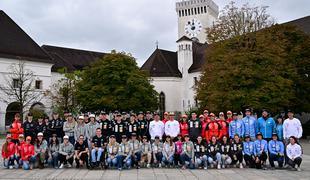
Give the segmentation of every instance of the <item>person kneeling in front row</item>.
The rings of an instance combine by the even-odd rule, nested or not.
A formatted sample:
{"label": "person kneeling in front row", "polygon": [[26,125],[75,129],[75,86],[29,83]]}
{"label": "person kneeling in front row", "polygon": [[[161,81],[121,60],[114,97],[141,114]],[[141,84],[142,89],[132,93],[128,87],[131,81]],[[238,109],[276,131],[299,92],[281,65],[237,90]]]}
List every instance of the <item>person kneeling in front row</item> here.
{"label": "person kneeling in front row", "polygon": [[273,133],[272,136],[272,140],[268,142],[269,158],[269,162],[272,170],[273,168],[274,170],[275,166],[274,161],[277,161],[280,168],[284,167],[283,166],[284,160],[284,145],[282,141],[278,141],[278,138],[277,133]]}
{"label": "person kneeling in front row", "polygon": [[189,135],[187,134],[184,136],[185,140],[183,144],[183,150],[180,156],[180,157],[182,164],[182,169],[186,169],[186,162],[190,163],[189,164],[189,168],[193,169],[194,167],[194,146],[193,142],[189,140]]}
{"label": "person kneeling in front row", "polygon": [[297,143],[297,141],[296,137],[292,136],[291,136],[289,140],[291,142],[287,145],[286,150],[286,151],[289,161],[288,159],[288,164],[293,168],[299,170],[297,171],[301,171],[300,164],[301,166],[302,158],[302,150],[301,146]]}
{"label": "person kneeling in front row", "polygon": [[[60,164],[61,164],[59,168],[62,169],[65,165],[69,168],[72,167],[73,162],[74,150],[74,146],[69,142],[69,138],[66,134],[63,138],[63,143],[60,144],[59,151],[59,158]],[[68,163],[69,161],[69,165]]]}
{"label": "person kneeling in front row", "polygon": [[82,135],[80,135],[78,140],[75,144],[75,148],[74,146],[75,152],[75,156],[76,168],[78,168],[82,167],[85,162],[87,168],[89,168],[88,159],[89,155],[88,154],[89,152],[87,143],[84,140],[84,136]]}

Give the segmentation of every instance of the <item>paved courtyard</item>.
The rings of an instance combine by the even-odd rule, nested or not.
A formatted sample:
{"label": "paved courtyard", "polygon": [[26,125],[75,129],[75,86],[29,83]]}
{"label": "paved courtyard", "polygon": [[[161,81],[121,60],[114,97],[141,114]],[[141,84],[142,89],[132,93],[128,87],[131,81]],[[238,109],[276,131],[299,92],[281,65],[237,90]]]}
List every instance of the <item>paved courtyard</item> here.
{"label": "paved courtyard", "polygon": [[[118,179],[131,180],[146,180],[157,179],[162,180],[171,179],[175,180],[190,179],[190,180],[197,179],[222,179],[226,180],[235,179],[239,180],[246,179],[256,180],[263,179],[273,180],[277,179],[286,180],[303,180],[310,179],[310,146],[309,142],[303,142],[303,147],[306,153],[303,157],[302,168],[302,172],[287,170],[267,170],[245,169],[224,169],[218,170],[214,169],[202,170],[189,170],[157,168],[155,169],[144,169],[136,170],[136,169],[120,171],[116,170],[97,170],[77,169],[73,168],[69,169],[51,169],[49,168],[40,170],[36,169],[29,171],[25,171],[21,169],[15,170],[9,170],[1,168],[0,173],[0,179],[65,179],[63,180],[72,179],[102,179],[107,180],[109,179],[114,180]],[[4,140],[0,140],[1,148]],[[1,161],[1,167],[2,165],[2,159]]]}

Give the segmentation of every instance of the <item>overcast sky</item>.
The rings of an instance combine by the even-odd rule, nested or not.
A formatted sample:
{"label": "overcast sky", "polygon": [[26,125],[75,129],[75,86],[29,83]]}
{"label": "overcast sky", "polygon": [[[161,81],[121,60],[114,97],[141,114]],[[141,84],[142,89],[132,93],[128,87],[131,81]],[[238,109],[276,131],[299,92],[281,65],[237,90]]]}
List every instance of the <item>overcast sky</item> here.
{"label": "overcast sky", "polygon": [[[0,0],[0,9],[4,10],[14,21],[40,45],[46,44],[60,46],[105,52],[109,52],[114,49],[118,51],[123,51],[131,53],[137,60],[140,67],[156,48],[155,42],[159,40],[159,48],[175,51],[176,47],[175,41],[177,40],[177,18],[175,10],[175,0],[82,0]],[[269,6],[268,12],[275,18],[278,23],[290,21],[299,18],[310,15],[310,0],[236,0],[237,4],[241,5],[247,2],[253,5],[265,5]],[[221,9],[231,1],[228,0],[215,0]]]}

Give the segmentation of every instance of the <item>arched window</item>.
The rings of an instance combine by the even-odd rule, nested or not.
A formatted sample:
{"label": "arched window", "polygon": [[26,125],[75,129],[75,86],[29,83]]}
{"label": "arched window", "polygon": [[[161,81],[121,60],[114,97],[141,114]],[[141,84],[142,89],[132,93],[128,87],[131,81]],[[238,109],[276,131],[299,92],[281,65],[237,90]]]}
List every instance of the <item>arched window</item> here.
{"label": "arched window", "polygon": [[17,102],[13,102],[9,104],[6,109],[5,120],[5,126],[10,126],[12,124],[14,117],[16,113],[20,113],[20,103]]}
{"label": "arched window", "polygon": [[207,9],[205,5],[204,8],[204,12],[207,13]]}
{"label": "arched window", "polygon": [[159,110],[161,115],[166,111],[165,108],[165,96],[164,92],[161,92],[159,95]]}

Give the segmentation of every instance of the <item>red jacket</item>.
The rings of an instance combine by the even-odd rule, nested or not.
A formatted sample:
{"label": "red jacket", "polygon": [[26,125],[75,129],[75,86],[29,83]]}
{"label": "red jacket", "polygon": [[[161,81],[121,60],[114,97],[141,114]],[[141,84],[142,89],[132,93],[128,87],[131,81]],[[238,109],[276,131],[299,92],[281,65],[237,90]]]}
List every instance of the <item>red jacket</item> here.
{"label": "red jacket", "polygon": [[220,135],[222,136],[219,137],[221,140],[224,135],[228,137],[229,137],[228,134],[229,127],[229,123],[227,121],[223,120],[219,120],[218,122],[220,125]]}
{"label": "red jacket", "polygon": [[229,123],[233,121],[233,118],[231,117],[226,120],[228,123]]}
{"label": "red jacket", "polygon": [[10,132],[12,135],[12,139],[17,140],[19,135],[22,134],[23,134],[24,130],[20,121],[15,119],[10,128]]}
{"label": "red jacket", "polygon": [[20,157],[21,155],[21,153],[22,145],[25,144],[25,141],[21,142],[19,142],[16,146],[16,155],[17,153]]}
{"label": "red jacket", "polygon": [[24,143],[21,147],[21,159],[23,160],[27,160],[25,161],[29,160],[30,157],[34,155],[35,155],[34,145]]}
{"label": "red jacket", "polygon": [[183,135],[189,134],[188,127],[188,126],[187,122],[183,122],[183,121],[179,123],[180,125],[180,131],[183,138],[185,136]]}
{"label": "red jacket", "polygon": [[207,124],[205,131],[205,138],[209,141],[210,141],[212,136],[215,136],[218,140],[221,136],[221,132],[220,130],[221,128],[219,123],[215,121],[211,121],[211,122]]}
{"label": "red jacket", "polygon": [[6,159],[10,157],[15,154],[16,148],[15,144],[13,142],[9,142],[7,148],[7,152],[4,152],[4,144],[2,147],[2,156],[5,160]]}

